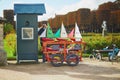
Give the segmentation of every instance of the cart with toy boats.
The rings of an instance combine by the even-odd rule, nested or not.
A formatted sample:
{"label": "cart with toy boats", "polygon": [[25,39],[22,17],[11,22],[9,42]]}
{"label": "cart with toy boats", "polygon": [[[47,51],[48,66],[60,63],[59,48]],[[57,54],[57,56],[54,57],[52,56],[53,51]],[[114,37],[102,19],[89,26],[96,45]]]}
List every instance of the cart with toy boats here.
{"label": "cart with toy boats", "polygon": [[79,62],[82,61],[82,52],[83,52],[85,48],[85,44],[86,44],[85,42],[81,40],[82,41],[75,41],[75,39],[71,39],[69,40],[58,38],[55,40],[48,38],[43,38],[43,53],[45,56],[46,61],[51,63],[53,66],[57,67],[61,66],[65,63],[66,63],[70,66],[74,66],[78,65]]}

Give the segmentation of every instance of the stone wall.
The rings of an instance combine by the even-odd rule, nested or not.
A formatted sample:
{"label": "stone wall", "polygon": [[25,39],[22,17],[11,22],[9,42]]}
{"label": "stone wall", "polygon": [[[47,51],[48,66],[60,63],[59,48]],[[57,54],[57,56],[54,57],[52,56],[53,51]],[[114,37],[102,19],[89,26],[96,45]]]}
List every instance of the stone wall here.
{"label": "stone wall", "polygon": [[3,26],[4,25],[0,24],[0,50],[3,50]]}
{"label": "stone wall", "polygon": [[0,65],[7,65],[7,57],[5,51],[4,53],[3,44],[3,24],[0,24]]}

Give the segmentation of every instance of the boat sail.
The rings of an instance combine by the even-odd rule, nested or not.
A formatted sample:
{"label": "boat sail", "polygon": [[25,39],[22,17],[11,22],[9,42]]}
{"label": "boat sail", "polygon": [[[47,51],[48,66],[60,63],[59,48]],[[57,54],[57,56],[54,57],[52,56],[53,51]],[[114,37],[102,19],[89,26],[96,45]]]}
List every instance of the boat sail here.
{"label": "boat sail", "polygon": [[68,35],[69,38],[73,38],[74,36],[74,29],[72,29],[72,30]]}
{"label": "boat sail", "polygon": [[47,38],[54,38],[55,37],[51,28],[48,22],[47,25]]}
{"label": "boat sail", "polygon": [[46,37],[46,28],[40,36],[41,37]]}
{"label": "boat sail", "polygon": [[59,28],[55,34],[54,34],[56,38],[59,38],[60,36],[61,29]]}
{"label": "boat sail", "polygon": [[80,34],[79,28],[76,22],[75,25],[75,36],[74,36],[76,41],[81,41],[82,39],[81,32]]}
{"label": "boat sail", "polygon": [[67,38],[68,37],[67,34],[66,30],[62,22],[61,29],[61,33],[60,37],[63,38]]}

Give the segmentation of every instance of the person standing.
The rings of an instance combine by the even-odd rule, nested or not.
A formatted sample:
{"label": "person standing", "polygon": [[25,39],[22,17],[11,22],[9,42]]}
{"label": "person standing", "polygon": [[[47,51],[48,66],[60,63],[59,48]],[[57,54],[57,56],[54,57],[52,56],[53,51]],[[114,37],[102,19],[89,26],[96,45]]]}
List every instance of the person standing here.
{"label": "person standing", "polygon": [[[40,38],[40,43],[42,47],[43,45],[43,43],[42,38],[47,36],[44,35],[43,37],[42,35],[44,31],[45,31],[47,27],[46,24],[43,24],[38,31],[38,35]],[[42,57],[42,62],[44,63],[46,61],[45,56],[43,53],[43,51],[41,51]]]}

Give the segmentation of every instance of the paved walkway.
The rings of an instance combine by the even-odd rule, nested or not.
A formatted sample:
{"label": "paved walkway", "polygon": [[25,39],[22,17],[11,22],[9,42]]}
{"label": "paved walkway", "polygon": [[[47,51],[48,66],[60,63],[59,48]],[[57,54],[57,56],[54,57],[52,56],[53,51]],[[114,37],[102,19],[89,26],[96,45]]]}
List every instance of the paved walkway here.
{"label": "paved walkway", "polygon": [[32,63],[23,63],[18,65],[17,63],[16,65],[16,61],[9,61],[8,60],[9,64],[8,66],[4,66],[0,67],[0,80],[120,80],[120,61],[119,63],[115,62],[112,64],[111,62],[105,61],[100,61],[87,59],[83,59],[83,62],[80,62],[80,64],[78,66],[72,67],[66,65],[66,64],[60,67],[54,67],[49,63],[38,63],[40,64]]}

